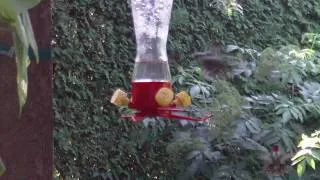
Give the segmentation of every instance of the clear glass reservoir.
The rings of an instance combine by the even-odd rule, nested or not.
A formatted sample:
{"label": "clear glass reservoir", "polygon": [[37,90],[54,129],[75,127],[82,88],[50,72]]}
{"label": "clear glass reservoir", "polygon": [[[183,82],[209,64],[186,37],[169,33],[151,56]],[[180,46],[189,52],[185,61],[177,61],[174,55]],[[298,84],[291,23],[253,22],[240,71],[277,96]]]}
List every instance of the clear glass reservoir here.
{"label": "clear glass reservoir", "polygon": [[171,81],[171,77],[169,67],[167,53],[166,48],[172,5],[174,0],[131,0],[132,11],[135,31],[136,41],[136,54],[134,71],[133,76],[133,82],[152,82]]}

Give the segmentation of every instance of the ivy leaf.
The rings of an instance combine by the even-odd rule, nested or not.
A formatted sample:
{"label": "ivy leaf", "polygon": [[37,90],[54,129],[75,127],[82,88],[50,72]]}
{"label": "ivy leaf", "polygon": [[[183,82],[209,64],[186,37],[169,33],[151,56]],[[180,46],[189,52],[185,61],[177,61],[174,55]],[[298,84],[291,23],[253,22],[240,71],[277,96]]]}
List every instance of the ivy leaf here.
{"label": "ivy leaf", "polygon": [[234,52],[236,50],[240,49],[240,47],[235,45],[227,45],[225,49],[225,52],[228,53]]}
{"label": "ivy leaf", "polygon": [[[17,87],[19,102],[19,116],[21,115],[22,109],[25,104],[27,99],[28,87],[28,67],[30,63],[28,53],[28,46],[26,43],[26,37],[24,33],[24,28],[20,27],[21,28],[16,28],[17,36],[15,33],[13,36],[14,44],[16,52],[16,57],[17,77]],[[18,22],[22,23],[21,21]]]}
{"label": "ivy leaf", "polygon": [[320,84],[316,82],[306,82],[301,86],[299,86],[300,90],[299,92],[301,93],[305,100],[311,100],[315,102],[319,102],[320,100]]}
{"label": "ivy leaf", "polygon": [[30,63],[28,54],[29,46],[30,45],[35,55],[37,62],[39,61],[38,48],[35,39],[30,19],[29,14],[27,10],[33,7],[40,3],[40,0],[2,0],[0,3],[0,20],[9,25],[13,32],[13,40],[16,53],[15,59],[16,57],[17,77],[17,87],[19,103],[19,116],[21,116],[22,108],[25,104],[27,99],[27,92],[28,84],[27,69]]}
{"label": "ivy leaf", "polygon": [[31,22],[30,17],[28,12],[24,12],[22,16],[22,18],[24,25],[26,29],[26,36],[28,40],[28,44],[29,43],[31,48],[34,53],[36,60],[37,63],[39,63],[39,57],[38,48],[35,38]]}
{"label": "ivy leaf", "polygon": [[295,110],[297,109],[292,108],[291,110],[290,108],[290,112],[294,118],[294,119],[298,119],[299,118],[298,113],[299,112]]}
{"label": "ivy leaf", "polygon": [[303,122],[305,116],[306,117],[307,116],[306,111],[301,107],[297,107],[299,113],[298,113],[300,121],[301,122]]}
{"label": "ivy leaf", "polygon": [[308,159],[307,157],[307,162],[311,168],[312,167],[315,171],[315,163],[314,159],[313,159],[309,157]]}
{"label": "ivy leaf", "polygon": [[256,134],[260,132],[261,130],[260,126],[259,128],[259,123],[258,119],[252,118],[250,119],[245,122],[246,126],[250,131],[252,133]]}
{"label": "ivy leaf", "polygon": [[185,80],[186,79],[182,76],[181,75],[178,79],[178,83],[181,85],[183,85],[183,84]]}
{"label": "ivy leaf", "polygon": [[201,89],[200,88],[198,85],[195,85],[191,87],[190,90],[190,95],[191,97],[195,97],[200,94]]}
{"label": "ivy leaf", "polygon": [[285,111],[282,115],[282,121],[283,123],[287,123],[291,118],[291,116],[290,111]]}
{"label": "ivy leaf", "polygon": [[290,138],[287,132],[285,131],[281,131],[282,136],[281,137],[281,138],[283,142],[287,148],[287,150],[292,150],[295,146],[295,145]]}
{"label": "ivy leaf", "polygon": [[311,150],[310,156],[311,154],[311,156],[319,161],[320,161],[320,152],[315,150]]}
{"label": "ivy leaf", "polygon": [[302,150],[301,150],[297,153],[296,154],[291,160],[293,161],[300,157],[304,155],[310,154],[310,150],[304,149]]}
{"label": "ivy leaf", "polygon": [[268,149],[262,145],[250,138],[244,137],[242,137],[235,140],[244,148],[250,150],[257,150],[263,152],[268,152]]}
{"label": "ivy leaf", "polygon": [[300,162],[305,159],[305,156],[301,156],[299,157],[294,160],[293,161],[291,165],[293,166],[294,165]]}
{"label": "ivy leaf", "polygon": [[299,177],[300,175],[300,177],[304,174],[306,167],[306,161],[305,160],[303,161],[302,162],[298,164],[297,169],[297,173]]}
{"label": "ivy leaf", "polygon": [[320,146],[317,146],[317,142],[319,142],[319,139],[318,138],[314,138],[304,137],[304,135],[302,135],[302,139],[303,137],[302,141],[298,144],[298,147],[301,147],[302,149],[311,148],[316,148]]}

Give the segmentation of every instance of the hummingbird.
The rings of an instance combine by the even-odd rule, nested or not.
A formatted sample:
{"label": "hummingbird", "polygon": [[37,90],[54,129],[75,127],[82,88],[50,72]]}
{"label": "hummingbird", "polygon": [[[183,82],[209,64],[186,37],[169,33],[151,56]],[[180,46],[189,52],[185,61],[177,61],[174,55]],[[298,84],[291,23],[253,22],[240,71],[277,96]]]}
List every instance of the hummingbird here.
{"label": "hummingbird", "polygon": [[223,47],[221,44],[217,44],[211,49],[213,50],[202,52],[197,52],[193,54],[193,58],[200,62],[200,65],[201,63],[203,67],[205,72],[208,74],[206,75],[216,75],[220,73],[225,72],[229,67],[227,61],[224,59],[226,59],[226,55],[223,54]]}
{"label": "hummingbird", "polygon": [[[240,74],[243,70],[243,69],[249,64],[245,62],[241,62],[237,56],[238,51],[236,50],[228,50],[228,46],[224,46],[221,42],[218,41],[213,44],[211,50],[203,52],[197,52],[193,54],[193,58],[199,62],[202,65],[205,77],[210,79],[213,77],[219,76],[221,75],[227,77],[232,77],[238,73],[235,72],[239,69]],[[251,73],[250,71],[249,76]]]}

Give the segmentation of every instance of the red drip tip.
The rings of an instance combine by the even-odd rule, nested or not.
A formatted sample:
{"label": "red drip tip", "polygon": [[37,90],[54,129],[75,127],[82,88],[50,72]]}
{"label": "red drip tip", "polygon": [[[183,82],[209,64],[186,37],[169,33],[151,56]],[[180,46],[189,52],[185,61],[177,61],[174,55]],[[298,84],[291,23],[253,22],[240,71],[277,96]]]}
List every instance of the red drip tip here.
{"label": "red drip tip", "polygon": [[280,146],[276,145],[272,147],[272,151],[276,153],[280,152],[279,151],[279,147]]}

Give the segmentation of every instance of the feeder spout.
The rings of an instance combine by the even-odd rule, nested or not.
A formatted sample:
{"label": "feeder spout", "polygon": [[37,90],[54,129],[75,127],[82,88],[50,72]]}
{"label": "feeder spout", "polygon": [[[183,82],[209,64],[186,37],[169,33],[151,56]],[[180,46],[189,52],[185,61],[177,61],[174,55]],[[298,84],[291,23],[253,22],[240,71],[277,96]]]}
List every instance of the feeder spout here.
{"label": "feeder spout", "polygon": [[112,97],[110,102],[115,105],[118,106],[128,106],[129,102],[129,97],[128,99],[127,93],[126,93],[123,91],[119,89],[117,89],[114,93]]}
{"label": "feeder spout", "polygon": [[174,93],[173,93],[172,89],[164,87],[164,88],[159,89],[155,96],[155,100],[159,106],[163,107],[168,106],[171,104],[174,97]]}
{"label": "feeder spout", "polygon": [[178,106],[182,106],[186,107],[191,105],[191,98],[187,92],[183,91],[177,94],[176,95],[174,100],[173,103]]}

